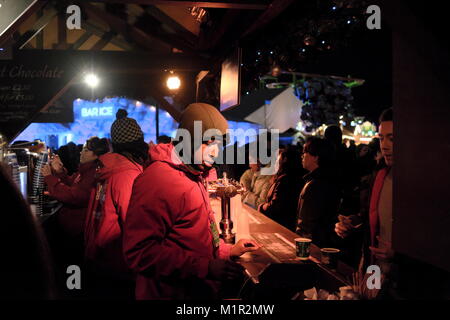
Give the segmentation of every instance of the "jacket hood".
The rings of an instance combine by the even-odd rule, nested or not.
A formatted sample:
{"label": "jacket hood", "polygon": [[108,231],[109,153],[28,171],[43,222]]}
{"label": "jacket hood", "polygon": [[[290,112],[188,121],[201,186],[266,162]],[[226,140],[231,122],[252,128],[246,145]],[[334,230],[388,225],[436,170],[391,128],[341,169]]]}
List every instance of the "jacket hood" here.
{"label": "jacket hood", "polygon": [[117,153],[107,153],[99,157],[99,161],[101,162],[102,167],[98,171],[98,175],[100,180],[104,180],[108,179],[112,175],[123,171],[130,170],[138,170],[141,172],[143,171],[142,167],[138,164],[131,161],[124,156]]}
{"label": "jacket hood", "polygon": [[167,163],[168,164],[175,169],[183,171],[189,174],[197,177],[202,175],[202,172],[196,171],[185,164],[181,160],[176,153],[175,149],[173,144],[165,144],[160,144],[152,145],[149,149],[149,156],[151,160],[150,164],[151,163],[158,161]]}

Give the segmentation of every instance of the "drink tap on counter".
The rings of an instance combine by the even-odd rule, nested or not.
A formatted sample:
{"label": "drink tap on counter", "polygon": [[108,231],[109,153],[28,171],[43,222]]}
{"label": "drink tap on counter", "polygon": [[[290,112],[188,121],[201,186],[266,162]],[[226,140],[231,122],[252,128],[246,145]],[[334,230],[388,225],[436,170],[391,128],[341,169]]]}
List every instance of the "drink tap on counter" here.
{"label": "drink tap on counter", "polygon": [[228,179],[225,171],[222,178],[208,183],[208,192],[215,195],[220,198],[221,204],[221,213],[220,230],[221,228],[220,236],[224,241],[225,243],[234,244],[236,235],[232,232],[233,226],[233,222],[231,218],[231,198],[244,191],[240,183],[232,179]]}

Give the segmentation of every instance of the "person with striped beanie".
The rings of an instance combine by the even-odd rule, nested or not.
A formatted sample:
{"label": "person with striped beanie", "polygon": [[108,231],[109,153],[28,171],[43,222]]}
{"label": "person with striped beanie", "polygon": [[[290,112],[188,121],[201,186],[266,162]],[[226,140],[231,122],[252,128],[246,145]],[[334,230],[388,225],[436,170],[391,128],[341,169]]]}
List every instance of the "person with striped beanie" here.
{"label": "person with striped beanie", "polygon": [[143,172],[143,167],[148,158],[148,145],[144,142],[143,133],[136,120],[128,117],[125,110],[119,109],[116,115],[116,119],[111,126],[111,139],[113,152],[105,154],[99,157],[101,165],[97,172],[97,179],[96,188],[91,197],[85,228],[85,255],[88,262],[90,278],[88,284],[92,296],[103,298],[134,299],[134,277],[124,261],[122,246],[122,228],[124,224],[135,178]]}

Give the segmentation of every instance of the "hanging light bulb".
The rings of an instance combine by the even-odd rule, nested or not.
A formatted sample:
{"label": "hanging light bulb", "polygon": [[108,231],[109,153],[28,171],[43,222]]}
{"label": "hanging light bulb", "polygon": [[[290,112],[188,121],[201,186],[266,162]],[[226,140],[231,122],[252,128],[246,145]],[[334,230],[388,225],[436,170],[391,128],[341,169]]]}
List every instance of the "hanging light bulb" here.
{"label": "hanging light bulb", "polygon": [[177,76],[170,76],[167,80],[166,85],[167,83],[167,87],[171,90],[176,90],[180,88],[181,82],[180,78]]}
{"label": "hanging light bulb", "polygon": [[99,79],[95,74],[89,73],[91,74],[87,74],[84,79],[85,83],[92,88],[98,87],[97,86],[99,82]]}

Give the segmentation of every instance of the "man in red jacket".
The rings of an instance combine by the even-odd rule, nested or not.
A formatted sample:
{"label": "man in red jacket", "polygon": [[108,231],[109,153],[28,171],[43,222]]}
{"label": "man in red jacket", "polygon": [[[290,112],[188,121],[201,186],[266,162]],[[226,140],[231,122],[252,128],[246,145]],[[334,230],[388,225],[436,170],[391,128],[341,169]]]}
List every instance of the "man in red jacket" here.
{"label": "man in red jacket", "polygon": [[[217,298],[218,280],[232,280],[242,275],[243,267],[232,261],[229,257],[237,257],[246,252],[256,250],[260,247],[256,242],[249,240],[241,240],[234,246],[225,244],[219,238],[203,177],[211,167],[217,151],[217,144],[210,140],[199,144],[199,148],[193,148],[191,160],[198,160],[201,156],[203,161],[182,161],[177,155],[173,144],[161,144],[152,146],[150,150],[151,165],[135,181],[125,224],[123,245],[127,264],[137,273],[136,288],[136,299],[210,299]],[[210,105],[199,103],[188,105],[183,113],[179,128],[188,130],[193,135],[194,121],[201,121],[202,126],[201,131],[202,135],[209,129],[217,129],[224,134],[228,127],[226,121],[217,109]]]}

